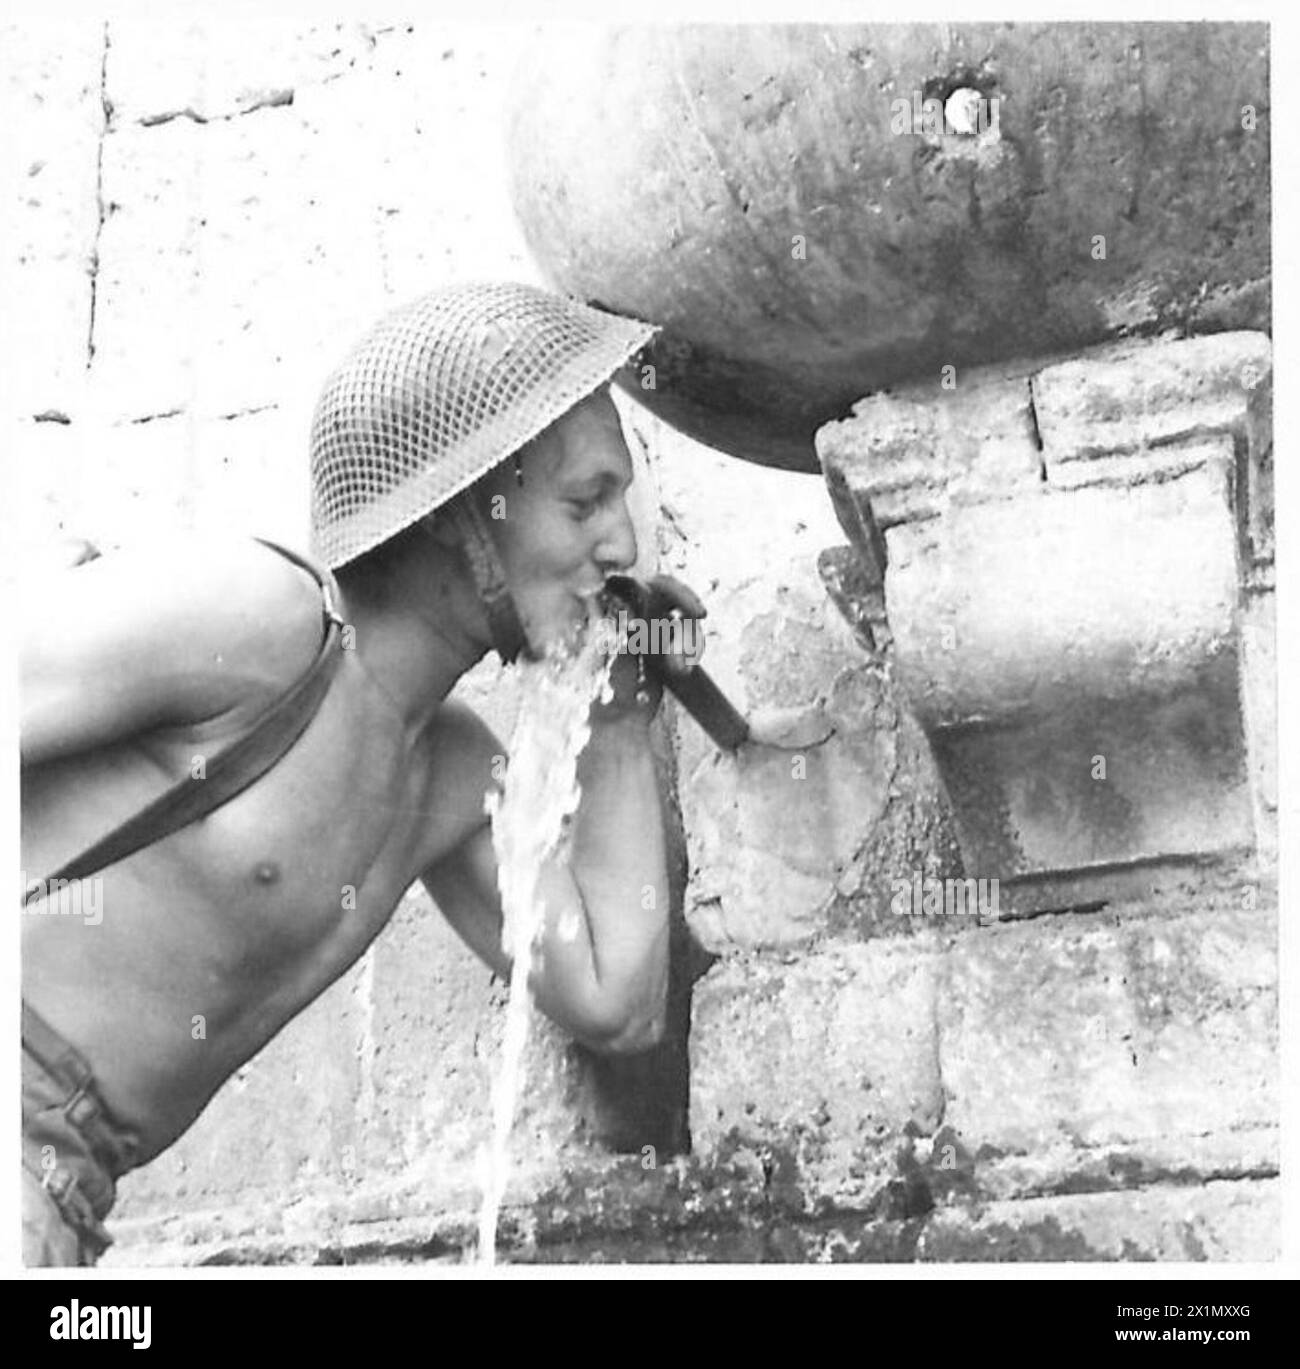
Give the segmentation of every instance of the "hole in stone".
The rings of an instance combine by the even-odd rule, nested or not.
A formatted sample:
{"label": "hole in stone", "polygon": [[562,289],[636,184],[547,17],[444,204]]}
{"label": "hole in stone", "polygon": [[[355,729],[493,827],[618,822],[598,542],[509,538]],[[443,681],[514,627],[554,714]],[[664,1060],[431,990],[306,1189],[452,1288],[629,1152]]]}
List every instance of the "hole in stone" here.
{"label": "hole in stone", "polygon": [[969,136],[981,131],[981,125],[988,128],[989,120],[985,96],[978,90],[969,86],[961,86],[950,93],[944,103],[945,125],[958,135]]}
{"label": "hole in stone", "polygon": [[922,96],[924,101],[937,100],[944,111],[942,132],[945,136],[972,137],[994,129],[998,123],[999,97],[995,95],[996,81],[992,74],[983,69],[961,66],[944,75],[929,78],[923,83]]}

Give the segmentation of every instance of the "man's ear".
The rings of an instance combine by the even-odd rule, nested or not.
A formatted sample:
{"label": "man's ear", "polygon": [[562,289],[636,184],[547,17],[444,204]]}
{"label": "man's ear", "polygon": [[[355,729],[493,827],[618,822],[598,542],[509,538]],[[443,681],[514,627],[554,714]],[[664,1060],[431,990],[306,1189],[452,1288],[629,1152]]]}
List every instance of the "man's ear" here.
{"label": "man's ear", "polygon": [[446,549],[455,549],[461,545],[461,534],[456,526],[454,518],[450,516],[450,505],[430,515],[424,520],[429,533],[440,546]]}

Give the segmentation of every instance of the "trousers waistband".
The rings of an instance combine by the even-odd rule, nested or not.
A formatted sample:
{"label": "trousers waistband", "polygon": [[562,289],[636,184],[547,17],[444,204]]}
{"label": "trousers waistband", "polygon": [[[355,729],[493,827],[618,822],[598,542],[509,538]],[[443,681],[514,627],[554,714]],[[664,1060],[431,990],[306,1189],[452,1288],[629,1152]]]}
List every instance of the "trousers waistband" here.
{"label": "trousers waistband", "polygon": [[[100,1096],[91,1067],[78,1050],[69,1043],[24,1000],[21,1023],[23,1049],[55,1087],[66,1094],[59,1107],[67,1122],[83,1140],[89,1157],[102,1167],[110,1180],[115,1180],[138,1164],[140,1145],[137,1134],[115,1120]],[[24,1134],[29,1124],[27,1092],[24,1088]]]}

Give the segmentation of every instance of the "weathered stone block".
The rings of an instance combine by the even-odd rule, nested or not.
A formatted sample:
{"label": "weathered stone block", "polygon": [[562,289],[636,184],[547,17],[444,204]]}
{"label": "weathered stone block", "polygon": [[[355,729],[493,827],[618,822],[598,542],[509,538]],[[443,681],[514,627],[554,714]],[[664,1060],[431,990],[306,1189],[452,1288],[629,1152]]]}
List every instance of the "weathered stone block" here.
{"label": "weathered stone block", "polygon": [[1227,431],[1244,431],[1248,396],[1270,366],[1271,343],[1265,333],[1233,332],[1175,341],[1139,342],[1103,357],[1085,357],[1046,367],[1035,374],[1031,385],[1049,482],[1057,465]]}
{"label": "weathered stone block", "polygon": [[1270,591],[1246,595],[1241,612],[1241,669],[1243,713],[1255,824],[1255,839],[1262,854],[1269,860],[1276,857],[1278,796],[1277,633],[1275,594]]}
{"label": "weathered stone block", "polygon": [[79,535],[69,516],[67,492],[76,486],[84,464],[84,425],[16,420],[8,426],[9,456],[8,468],[19,517],[14,520],[13,545],[15,564],[30,568],[60,563],[63,553],[54,546],[62,537]]}
{"label": "weathered stone block", "polygon": [[129,128],[110,135],[104,146],[104,197],[115,205],[101,233],[94,381],[105,410],[130,419],[186,410],[208,419],[278,403],[310,377],[316,389],[349,344],[374,322],[385,296],[372,206],[338,172],[339,153],[295,108],[281,108],[250,118],[201,126],[182,119],[154,129]]}
{"label": "weathered stone block", "polygon": [[1250,800],[1237,673],[1237,555],[1230,506],[1232,444],[1226,437],[1171,449],[1200,464],[1160,483],[1048,493],[1025,501],[954,510],[942,519],[892,528],[887,590],[898,676],[913,710],[927,729],[956,812],[967,875],[991,878],[1241,847],[1251,843]]}
{"label": "weathered stone block", "polygon": [[88,537],[103,549],[157,538],[159,534],[194,528],[234,537],[257,535],[305,549],[308,537],[308,463],[303,432],[295,414],[275,407],[224,421],[179,414],[146,422],[100,421],[82,414],[68,426],[41,424],[29,433],[23,450],[58,455],[56,468],[24,463],[24,478],[34,500],[41,500],[40,487],[57,478],[57,519],[68,533]]}
{"label": "weathered stone block", "polygon": [[1092,1148],[1145,1138],[1165,1139],[1277,1124],[1275,917],[1248,888],[1234,905],[1228,902],[1185,915],[1043,920],[988,929],[959,939],[946,952],[939,1006],[939,1058],[948,1104],[943,1118],[967,1148],[1031,1154],[1062,1144]]}
{"label": "weathered stone block", "polygon": [[314,25],[289,17],[246,12],[236,16],[195,16],[183,23],[161,23],[123,13],[110,21],[111,53],[107,87],[118,119],[125,123],[159,124],[177,116],[202,121],[240,116],[269,102],[285,99],[305,85],[336,79],[369,56],[384,35],[380,27],[355,23]]}
{"label": "weathered stone block", "polygon": [[817,433],[816,446],[842,525],[859,546],[863,545],[862,529],[873,519],[884,530],[898,523],[931,517],[955,505],[987,502],[1033,492],[1043,479],[1027,377],[994,370],[964,372],[946,389],[940,377],[858,401],[850,418],[823,426]]}
{"label": "weathered stone block", "polygon": [[[873,629],[879,610],[869,568],[885,564],[884,593],[898,682],[931,741],[955,811],[967,876],[1017,880],[1018,911],[1110,900],[1124,893],[1112,877],[1121,864],[1247,849],[1254,839],[1239,686],[1240,579],[1266,564],[1270,516],[1269,339],[1258,332],[1190,339],[1122,342],[1026,375],[978,372],[970,388],[871,397],[851,420],[826,427],[818,440],[833,500],[858,549],[855,577],[839,568],[829,587],[850,623]],[[1037,482],[1017,465],[999,469],[1007,453],[1041,445]],[[860,530],[872,519],[886,528],[884,558],[873,555]],[[1255,703],[1262,752],[1267,724]]]}
{"label": "weathered stone block", "polygon": [[195,525],[237,536],[246,534],[266,537],[306,551],[309,545],[310,504],[309,427],[301,411],[289,406],[274,405],[228,418],[183,420],[194,444],[192,495]]}
{"label": "weathered stone block", "polygon": [[106,118],[101,99],[101,69],[104,52],[104,22],[47,15],[39,25],[7,25],[3,37],[5,57],[4,96],[9,145],[6,160],[13,177],[7,199],[4,292],[8,339],[5,408],[26,418],[50,410],[69,413],[79,406],[88,354],[100,208],[96,194],[96,167]]}
{"label": "weathered stone block", "polygon": [[[285,402],[289,389],[315,394],[326,374],[385,308],[455,279],[535,276],[509,207],[504,175],[485,169],[501,161],[498,109],[504,75],[499,52],[485,81],[477,51],[459,52],[433,30],[384,36],[373,54],[352,64],[352,46],[323,29],[297,47],[292,24],[281,23],[263,59],[268,71],[339,67],[296,88],[293,102],[204,123],[180,117],[153,128],[123,121],[105,144],[104,199],[110,210],[103,229],[95,382],[116,414],[133,417],[187,410],[208,418]],[[225,67],[222,49],[205,50],[193,35],[172,35],[187,55],[171,94],[145,102],[162,107],[184,99],[181,88],[210,81],[214,108],[239,103],[246,80],[258,100],[257,68]],[[481,180],[497,189],[467,200],[459,187]],[[454,139],[441,135],[451,125],[472,131]]]}
{"label": "weathered stone block", "polygon": [[[1190,681],[1188,690],[1177,696],[1132,695],[1121,710],[1108,702],[1083,701],[1042,720],[1029,719],[1016,728],[952,727],[932,734],[931,741],[953,805],[967,873],[975,878],[1002,878],[1055,872],[1062,876],[1127,862],[1234,851],[1252,845],[1251,793],[1242,733],[1235,661],[1229,658]],[[1048,901],[1024,907],[1065,907]]]}
{"label": "weathered stone block", "polygon": [[839,737],[823,719],[820,739],[787,747],[748,744],[734,757],[707,757],[686,781],[687,832],[691,850],[697,852],[689,922],[698,939],[710,950],[798,945],[822,930],[826,908],[841,878],[887,802],[887,739],[861,734]]}
{"label": "weathered stone block", "polygon": [[886,615],[883,562],[878,568],[853,546],[826,548],[818,557],[818,571],[832,601],[853,630],[856,638],[867,652],[873,654],[883,651],[892,641]]}
{"label": "weathered stone block", "polygon": [[481,30],[417,24],[413,30],[381,37],[372,56],[340,81],[308,88],[294,103],[325,141],[346,159],[348,191],[366,203],[373,218],[386,295],[399,303],[444,283],[492,278],[546,283],[527,248],[511,202],[505,155],[505,119],[512,69],[530,39],[525,25]]}
{"label": "weathered stone block", "polygon": [[935,1031],[936,960],[910,943],[829,944],[796,960],[755,956],[723,959],[696,986],[692,1038],[691,1127],[695,1153],[705,1161],[741,1145],[770,1152],[775,1165],[783,1154],[795,1165],[809,1199],[842,1196],[861,1189],[866,1167],[909,1126],[927,1132],[935,1128],[942,1106]]}
{"label": "weathered stone block", "polygon": [[70,531],[89,538],[105,550],[130,543],[145,543],[163,533],[172,533],[195,526],[198,476],[198,446],[195,426],[180,415],[142,423],[106,421],[94,415],[74,425],[83,450],[79,482],[64,494],[65,517]]}
{"label": "weathered stone block", "polygon": [[868,493],[853,487],[841,461],[828,460],[824,467],[827,490],[840,525],[851,539],[851,548],[858,562],[856,575],[864,592],[868,594],[883,591],[885,569],[887,562],[887,548]]}
{"label": "weathered stone block", "polygon": [[870,717],[888,746],[887,802],[837,886],[838,896],[828,918],[828,931],[862,937],[922,935],[934,926],[928,918],[900,914],[900,907],[912,908],[910,898],[899,905],[897,881],[905,881],[913,888],[929,879],[961,878],[964,870],[952,807],[926,736],[901,703],[886,670],[874,690],[838,689],[832,694],[831,709],[838,703],[854,721]]}
{"label": "weathered stone block", "polygon": [[1245,527],[1245,558],[1257,566],[1271,565],[1274,553],[1273,394],[1273,378],[1271,369],[1249,393],[1246,427]]}
{"label": "weathered stone block", "polygon": [[1225,448],[1220,461],[1164,483],[1127,489],[1088,489],[1019,502],[955,510],[941,521],[891,529],[887,591],[899,676],[920,719],[929,728],[972,722],[989,723],[1042,715],[1081,699],[1119,699],[1143,690],[1162,696],[1186,687],[1209,660],[1231,648],[1237,588],[1236,563]]}
{"label": "weathered stone block", "polygon": [[916,1257],[925,1262],[1074,1262],[1093,1261],[1262,1262],[1276,1260],[1280,1253],[1281,1194],[1278,1180],[1182,1187],[1167,1186],[1131,1192],[1032,1199],[972,1209],[956,1208],[936,1213],[922,1233]]}

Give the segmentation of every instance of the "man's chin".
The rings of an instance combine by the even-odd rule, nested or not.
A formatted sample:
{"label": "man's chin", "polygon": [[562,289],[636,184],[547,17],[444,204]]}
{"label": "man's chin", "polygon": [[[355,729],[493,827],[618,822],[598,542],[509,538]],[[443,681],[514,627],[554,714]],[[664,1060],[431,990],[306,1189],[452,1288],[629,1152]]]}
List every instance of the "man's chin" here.
{"label": "man's chin", "polygon": [[541,624],[530,625],[527,634],[530,645],[534,647],[538,655],[549,655],[556,652],[572,652],[599,618],[599,602],[596,596],[585,598],[572,595],[567,610]]}

